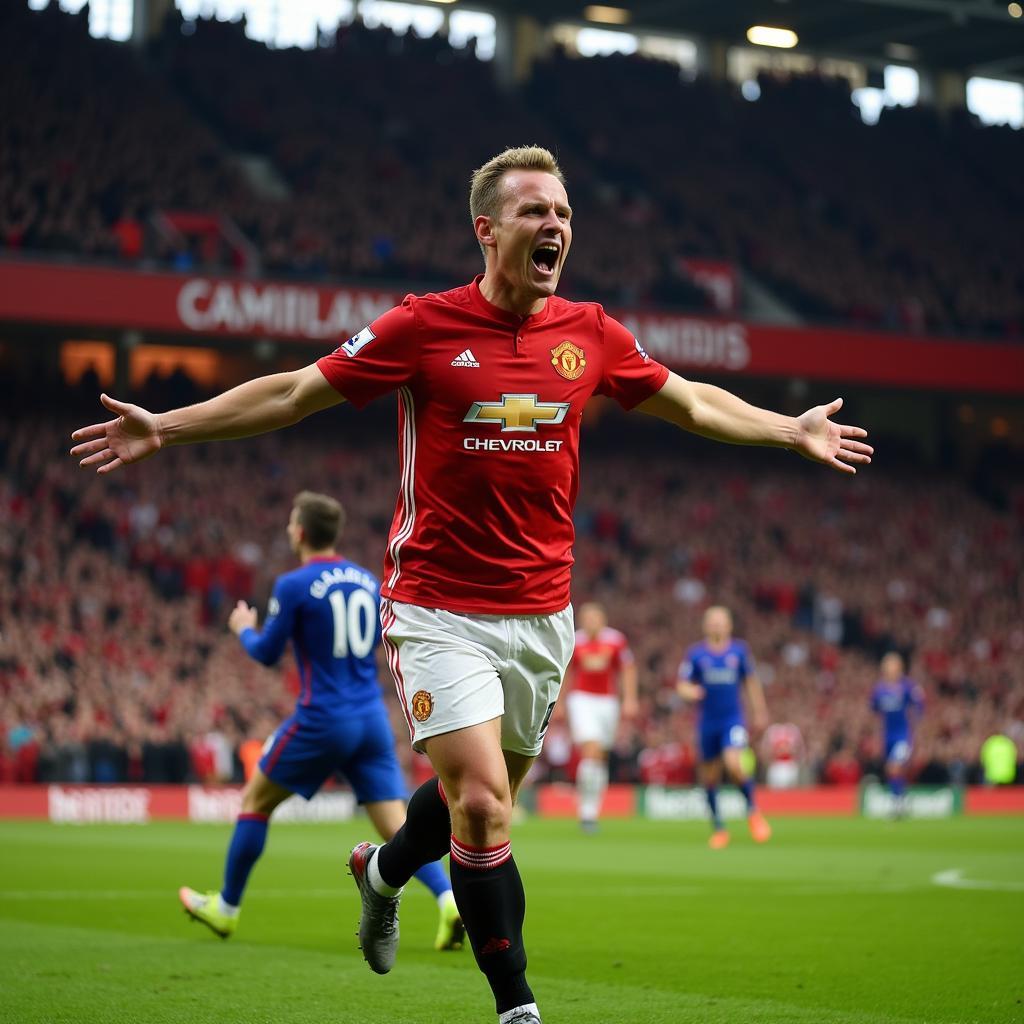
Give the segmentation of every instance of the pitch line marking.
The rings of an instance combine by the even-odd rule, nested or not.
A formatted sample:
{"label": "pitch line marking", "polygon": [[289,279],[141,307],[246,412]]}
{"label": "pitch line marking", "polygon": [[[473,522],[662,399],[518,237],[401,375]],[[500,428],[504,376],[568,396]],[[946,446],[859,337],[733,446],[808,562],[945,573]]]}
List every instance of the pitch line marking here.
{"label": "pitch line marking", "polygon": [[1009,891],[1017,892],[1024,891],[1024,882],[979,880],[964,878],[962,869],[950,869],[945,871],[935,873],[931,878],[932,884],[941,887],[965,890]]}

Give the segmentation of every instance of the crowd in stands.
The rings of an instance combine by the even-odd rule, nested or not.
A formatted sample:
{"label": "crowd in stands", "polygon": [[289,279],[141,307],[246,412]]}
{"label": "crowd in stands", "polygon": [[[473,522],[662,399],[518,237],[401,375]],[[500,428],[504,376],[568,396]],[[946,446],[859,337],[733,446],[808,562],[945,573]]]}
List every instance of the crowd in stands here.
{"label": "crowd in stands", "polygon": [[[147,53],[87,37],[84,18],[12,3],[0,9],[0,49],[6,86],[0,95],[0,251],[70,253],[179,267],[235,268],[240,260],[229,244],[177,238],[154,227],[153,214],[171,209],[229,216],[251,242],[266,273],[452,284],[480,271],[480,256],[469,228],[465,196],[468,171],[511,142],[538,142],[556,150],[569,179],[577,230],[563,291],[617,305],[641,303],[707,310],[710,298],[680,267],[687,256],[727,260],[753,273],[800,313],[812,319],[909,330],[1018,337],[1024,333],[1024,247],[1015,216],[1024,135],[1010,129],[980,128],[965,114],[943,117],[923,107],[885,111],[877,128],[860,123],[846,84],[817,78],[763,79],[758,102],[747,102],[730,83],[684,82],[672,64],[633,57],[570,59],[557,51],[536,65],[528,82],[514,92],[499,92],[490,66],[442,41],[344,25],[329,45],[312,51],[271,50],[245,37],[242,25],[203,21],[184,26],[174,10]],[[276,198],[262,192],[230,157],[239,151],[264,156],[285,188]]]}
{"label": "crowd in stands", "polygon": [[[693,712],[676,697],[673,684],[682,654],[700,635],[700,614],[710,602],[731,606],[765,684],[771,720],[800,734],[793,746],[804,781],[849,782],[880,769],[880,730],[867,704],[881,654],[898,649],[926,691],[927,709],[916,737],[912,775],[921,781],[976,781],[979,747],[991,733],[1007,732],[1024,751],[1024,489],[1011,492],[998,510],[950,475],[879,465],[851,480],[773,452],[744,453],[669,440],[657,424],[633,417],[625,450],[618,415],[609,413],[585,438],[583,483],[577,513],[575,600],[600,600],[629,639],[641,670],[641,715],[621,728],[614,759],[614,776],[622,781],[689,782],[694,774]],[[273,577],[294,565],[284,530],[292,496],[304,487],[328,491],[343,500],[350,514],[342,551],[378,572],[396,491],[397,470],[388,408],[358,417],[343,406],[283,434],[239,443],[167,450],[156,459],[104,478],[79,470],[67,456],[69,430],[83,421],[70,394],[57,409],[19,411],[12,398],[0,415],[0,752],[0,781],[221,781],[240,778],[239,750],[244,741],[263,741],[289,712],[298,685],[290,654],[273,670],[249,660],[226,628],[227,614],[240,597],[265,607]],[[562,727],[552,726],[540,777],[565,778],[573,766]],[[387,670],[381,673],[402,750],[409,752]],[[643,474],[635,471],[638,439],[646,453]]]}

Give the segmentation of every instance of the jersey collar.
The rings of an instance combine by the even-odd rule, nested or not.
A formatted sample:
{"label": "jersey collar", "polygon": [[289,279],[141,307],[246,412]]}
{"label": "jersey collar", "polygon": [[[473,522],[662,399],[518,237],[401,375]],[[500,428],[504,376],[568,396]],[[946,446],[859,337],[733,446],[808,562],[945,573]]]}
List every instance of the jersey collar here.
{"label": "jersey collar", "polygon": [[523,316],[496,306],[484,297],[480,287],[480,283],[485,275],[481,274],[476,276],[469,286],[470,299],[473,306],[490,318],[513,327],[543,323],[548,317],[551,303],[550,299],[545,301],[544,307],[537,313]]}

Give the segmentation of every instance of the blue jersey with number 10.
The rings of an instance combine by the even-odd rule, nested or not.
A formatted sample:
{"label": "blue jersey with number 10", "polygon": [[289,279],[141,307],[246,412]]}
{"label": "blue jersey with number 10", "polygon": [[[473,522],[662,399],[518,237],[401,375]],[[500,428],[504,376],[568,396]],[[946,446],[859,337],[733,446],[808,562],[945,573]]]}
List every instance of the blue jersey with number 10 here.
{"label": "blue jersey with number 10", "polygon": [[249,655],[268,666],[280,659],[288,640],[292,640],[301,686],[294,717],[303,723],[333,717],[382,702],[374,651],[380,638],[379,583],[375,577],[357,564],[338,557],[313,559],[299,568],[277,578],[262,631],[245,629],[239,638]]}

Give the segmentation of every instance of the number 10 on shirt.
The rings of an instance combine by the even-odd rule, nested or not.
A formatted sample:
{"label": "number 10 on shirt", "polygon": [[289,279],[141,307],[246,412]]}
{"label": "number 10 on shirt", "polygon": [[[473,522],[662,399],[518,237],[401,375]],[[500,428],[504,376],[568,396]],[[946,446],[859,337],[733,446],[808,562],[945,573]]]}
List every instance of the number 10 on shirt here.
{"label": "number 10 on shirt", "polygon": [[330,591],[329,598],[334,618],[334,657],[343,658],[351,655],[357,658],[366,657],[373,648],[376,631],[376,605],[373,597],[368,591],[361,589],[354,590],[347,596],[341,589]]}

